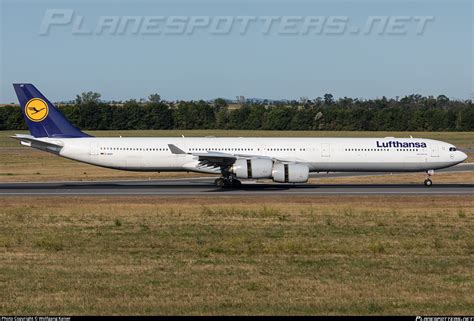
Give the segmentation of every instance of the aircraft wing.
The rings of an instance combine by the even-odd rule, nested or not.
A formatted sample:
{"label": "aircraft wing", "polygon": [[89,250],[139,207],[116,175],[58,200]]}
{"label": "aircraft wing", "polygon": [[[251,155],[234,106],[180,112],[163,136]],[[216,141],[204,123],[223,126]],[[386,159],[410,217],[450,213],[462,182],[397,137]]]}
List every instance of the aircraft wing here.
{"label": "aircraft wing", "polygon": [[9,136],[12,138],[20,141],[21,144],[30,147],[49,152],[56,154],[59,154],[59,151],[63,148],[63,144],[59,141],[51,142],[44,141],[29,135],[25,135],[17,134],[14,136]]}
{"label": "aircraft wing", "polygon": [[167,144],[173,154],[190,155],[198,157],[199,164],[200,166],[219,167],[226,167],[234,164],[237,159],[242,158],[248,159],[251,158],[270,159],[285,162],[285,160],[282,160],[264,156],[244,154],[234,154],[217,152],[213,151],[204,153],[187,153],[175,145],[173,144]]}

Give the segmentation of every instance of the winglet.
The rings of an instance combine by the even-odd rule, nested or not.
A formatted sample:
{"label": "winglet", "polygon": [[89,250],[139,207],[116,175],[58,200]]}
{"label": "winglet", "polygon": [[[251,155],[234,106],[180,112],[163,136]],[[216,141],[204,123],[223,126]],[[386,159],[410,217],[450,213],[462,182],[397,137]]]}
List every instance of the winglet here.
{"label": "winglet", "polygon": [[172,154],[186,154],[186,152],[185,152],[173,144],[168,144],[168,146]]}

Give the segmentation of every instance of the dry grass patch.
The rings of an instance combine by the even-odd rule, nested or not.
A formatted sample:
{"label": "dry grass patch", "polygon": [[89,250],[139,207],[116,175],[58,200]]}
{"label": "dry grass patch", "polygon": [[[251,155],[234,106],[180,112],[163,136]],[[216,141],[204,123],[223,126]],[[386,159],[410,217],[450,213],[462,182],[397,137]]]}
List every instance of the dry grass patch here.
{"label": "dry grass patch", "polygon": [[316,314],[473,314],[474,310],[472,303],[474,241],[474,201],[473,197],[295,197],[247,197],[244,202],[236,197],[67,197],[0,198],[0,251],[1,255],[0,274],[3,290],[0,294],[0,311],[6,314]]}
{"label": "dry grass patch", "polygon": [[468,157],[468,159],[464,162],[469,163],[473,163],[474,161],[474,153],[466,153]]}

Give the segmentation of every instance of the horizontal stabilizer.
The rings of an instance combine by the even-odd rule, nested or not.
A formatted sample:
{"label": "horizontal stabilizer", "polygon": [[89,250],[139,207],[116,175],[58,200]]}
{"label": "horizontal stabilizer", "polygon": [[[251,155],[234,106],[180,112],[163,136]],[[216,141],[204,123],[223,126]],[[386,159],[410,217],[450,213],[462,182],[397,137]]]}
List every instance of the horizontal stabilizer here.
{"label": "horizontal stabilizer", "polygon": [[59,141],[55,142],[47,142],[29,135],[23,135],[17,134],[14,136],[9,136],[12,138],[18,140],[24,145],[41,150],[49,152],[56,154],[59,154],[60,151],[63,147],[63,143]]}

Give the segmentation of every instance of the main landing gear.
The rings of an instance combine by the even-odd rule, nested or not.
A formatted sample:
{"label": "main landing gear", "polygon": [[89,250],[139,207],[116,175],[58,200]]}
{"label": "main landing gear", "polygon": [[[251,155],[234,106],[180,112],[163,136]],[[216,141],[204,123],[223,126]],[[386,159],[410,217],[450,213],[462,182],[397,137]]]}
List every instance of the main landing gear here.
{"label": "main landing gear", "polygon": [[431,179],[429,178],[434,174],[434,170],[429,170],[425,173],[427,173],[427,177],[424,182],[424,185],[427,187],[431,187],[433,183]]}
{"label": "main landing gear", "polygon": [[241,181],[237,180],[236,176],[232,173],[226,168],[221,168],[222,176],[222,177],[217,178],[214,182],[216,186],[223,188],[237,188],[241,187]]}
{"label": "main landing gear", "polygon": [[242,182],[237,179],[232,179],[224,177],[218,177],[214,182],[214,183],[217,187],[228,188],[237,188],[241,186],[242,186]]}
{"label": "main landing gear", "polygon": [[237,188],[241,187],[241,181],[238,180],[232,177],[219,177],[221,178],[217,178],[214,183],[215,183],[216,186],[224,188]]}

